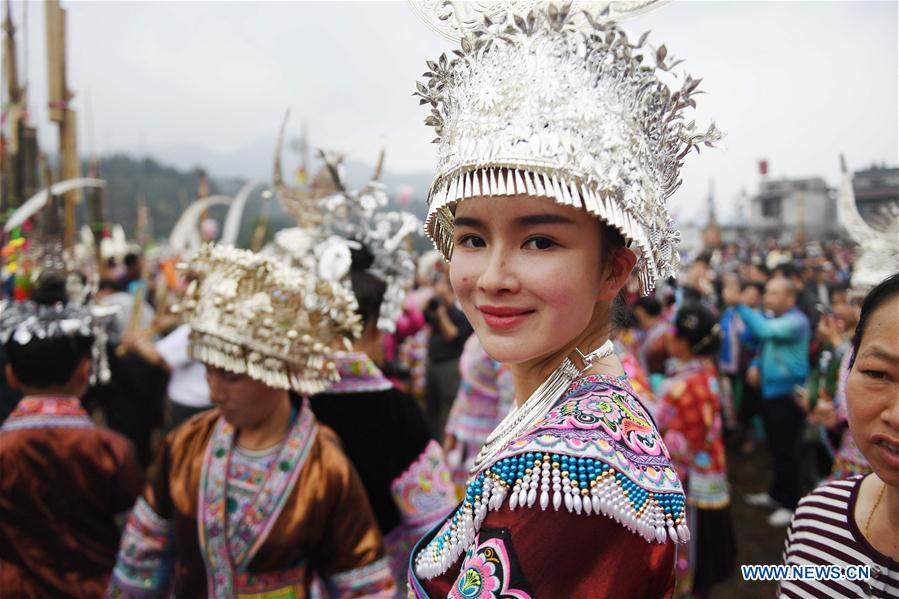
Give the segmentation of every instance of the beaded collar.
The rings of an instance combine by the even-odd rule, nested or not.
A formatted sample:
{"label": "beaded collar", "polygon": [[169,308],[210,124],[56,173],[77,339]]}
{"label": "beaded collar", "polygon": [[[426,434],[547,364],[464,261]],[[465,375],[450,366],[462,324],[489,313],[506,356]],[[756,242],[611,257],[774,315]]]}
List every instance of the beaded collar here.
{"label": "beaded collar", "polygon": [[383,374],[377,366],[366,354],[359,352],[345,353],[341,352],[335,356],[335,362],[340,378],[338,382],[332,384],[330,388],[322,392],[322,394],[347,394],[383,391],[391,389],[394,385]]}
{"label": "beaded collar", "polygon": [[470,480],[462,503],[413,557],[414,575],[428,579],[444,574],[468,548],[490,511],[496,511],[507,505],[510,510],[538,507],[542,510],[564,508],[571,513],[610,517],[649,542],[685,542],[690,539],[685,519],[684,492],[659,433],[625,377],[589,375],[573,381],[565,394],[538,424],[510,443],[497,457]]}
{"label": "beaded collar", "polygon": [[16,430],[43,428],[91,428],[95,426],[90,417],[81,405],[80,401],[77,397],[67,396],[29,396],[20,400],[17,406],[0,428],[0,432]]}

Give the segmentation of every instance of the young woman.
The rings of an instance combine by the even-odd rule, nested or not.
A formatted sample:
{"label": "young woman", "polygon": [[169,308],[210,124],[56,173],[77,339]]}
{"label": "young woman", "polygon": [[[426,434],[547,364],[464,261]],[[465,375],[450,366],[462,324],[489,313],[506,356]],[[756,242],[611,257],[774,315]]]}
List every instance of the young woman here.
{"label": "young woman", "polygon": [[[688,541],[683,491],[660,436],[610,347],[612,305],[640,255],[639,274],[644,293],[676,267],[676,250],[664,200],[675,189],[680,158],[693,144],[718,138],[715,129],[696,137],[678,116],[697,86],[692,79],[674,94],[659,80],[655,68],[642,66],[643,40],[632,46],[619,28],[547,3],[531,11],[498,24],[481,17],[473,31],[466,31],[458,59],[429,62],[429,83],[419,85],[419,94],[433,109],[428,121],[438,132],[439,171],[431,189],[427,231],[450,263],[450,278],[459,301],[488,355],[511,368],[518,406],[490,435],[475,461],[464,499],[453,514],[421,540],[411,556],[410,591],[414,597],[660,597],[673,591],[675,543]],[[653,56],[665,71],[666,51]]]}
{"label": "young woman", "polygon": [[678,586],[682,596],[706,597],[713,585],[726,579],[733,570],[736,560],[735,534],[729,506],[730,498],[727,481],[725,450],[722,435],[722,423],[718,373],[714,361],[720,345],[720,328],[714,315],[704,306],[695,303],[682,306],[665,337],[666,351],[674,360],[661,387],[657,422],[682,481],[686,485],[692,536],[689,550],[678,558]]}
{"label": "young woman", "polygon": [[163,442],[147,487],[128,519],[110,586],[111,597],[307,597],[320,580],[329,587],[330,597],[394,596],[394,586],[384,554],[381,536],[361,481],[332,430],[319,426],[305,396],[323,389],[337,377],[330,343],[356,331],[357,323],[348,292],[321,281],[309,286],[304,273],[247,251],[226,247],[204,246],[189,264],[196,277],[181,305],[191,327],[189,353],[205,365],[214,409],[198,414],[173,431]]}
{"label": "young woman", "polygon": [[855,571],[845,579],[785,580],[781,582],[780,597],[896,597],[899,593],[899,346],[899,272],[887,278],[870,292],[864,301],[852,344],[853,357],[847,382],[848,418],[849,428],[859,449],[869,463],[873,473],[824,483],[801,500],[788,532],[784,558],[787,565],[817,565],[838,566],[844,570],[849,566],[868,566],[870,576],[857,576]]}

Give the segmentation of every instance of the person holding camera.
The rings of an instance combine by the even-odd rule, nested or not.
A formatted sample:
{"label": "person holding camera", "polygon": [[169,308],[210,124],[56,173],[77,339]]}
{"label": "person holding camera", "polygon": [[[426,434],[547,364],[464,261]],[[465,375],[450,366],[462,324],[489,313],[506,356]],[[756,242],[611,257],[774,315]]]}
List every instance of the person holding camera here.
{"label": "person holding camera", "polygon": [[456,306],[455,295],[447,278],[444,276],[434,284],[434,294],[425,306],[424,316],[431,329],[428,344],[428,352],[426,370],[426,410],[431,429],[441,442],[448,414],[459,388],[460,382],[459,360],[466,341],[472,332],[472,328],[462,310]]}

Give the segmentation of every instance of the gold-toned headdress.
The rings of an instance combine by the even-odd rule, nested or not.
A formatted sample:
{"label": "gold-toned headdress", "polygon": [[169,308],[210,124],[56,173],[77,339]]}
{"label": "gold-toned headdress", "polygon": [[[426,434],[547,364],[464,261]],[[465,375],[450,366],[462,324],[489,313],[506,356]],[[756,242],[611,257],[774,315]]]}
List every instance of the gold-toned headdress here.
{"label": "gold-toned headdress", "polygon": [[274,388],[291,389],[303,394],[316,394],[339,379],[334,362],[332,344],[336,341],[356,337],[362,332],[354,297],[340,286],[312,277],[275,259],[233,247],[205,245],[182,267],[193,279],[177,311],[183,313],[191,327],[189,352],[193,358],[212,366],[248,376]]}

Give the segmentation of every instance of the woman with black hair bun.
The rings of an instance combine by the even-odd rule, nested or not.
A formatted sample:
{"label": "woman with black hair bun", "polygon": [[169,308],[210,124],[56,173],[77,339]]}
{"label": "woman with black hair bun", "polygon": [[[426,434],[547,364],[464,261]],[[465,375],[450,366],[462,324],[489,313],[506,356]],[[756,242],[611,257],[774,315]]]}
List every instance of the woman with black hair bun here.
{"label": "woman with black hair bun", "polygon": [[689,520],[692,524],[693,536],[688,551],[680,553],[677,562],[678,591],[697,597],[707,596],[712,586],[730,576],[736,560],[736,548],[727,480],[725,451],[723,442],[718,375],[715,361],[721,342],[719,323],[709,309],[697,303],[682,306],[665,336],[666,351],[673,358],[669,361],[668,376],[659,391],[658,414],[657,422],[678,473],[686,489]]}

